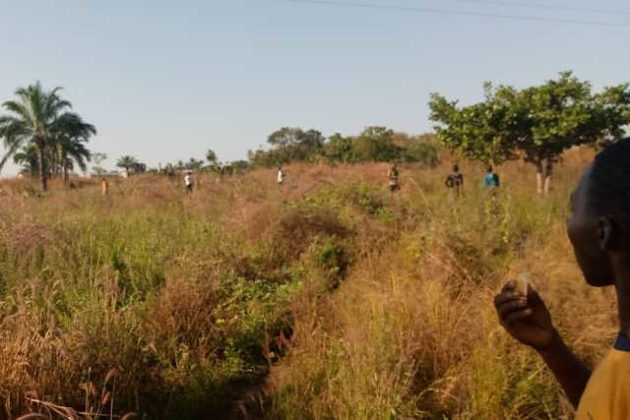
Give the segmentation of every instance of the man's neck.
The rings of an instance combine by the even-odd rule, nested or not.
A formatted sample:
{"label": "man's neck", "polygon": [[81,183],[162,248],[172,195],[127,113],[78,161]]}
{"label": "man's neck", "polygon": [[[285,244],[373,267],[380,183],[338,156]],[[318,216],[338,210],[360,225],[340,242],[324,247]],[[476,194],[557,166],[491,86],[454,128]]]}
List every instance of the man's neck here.
{"label": "man's neck", "polygon": [[617,255],[613,257],[613,271],[615,278],[615,285],[618,301],[618,314],[621,332],[630,337],[630,259],[624,255]]}

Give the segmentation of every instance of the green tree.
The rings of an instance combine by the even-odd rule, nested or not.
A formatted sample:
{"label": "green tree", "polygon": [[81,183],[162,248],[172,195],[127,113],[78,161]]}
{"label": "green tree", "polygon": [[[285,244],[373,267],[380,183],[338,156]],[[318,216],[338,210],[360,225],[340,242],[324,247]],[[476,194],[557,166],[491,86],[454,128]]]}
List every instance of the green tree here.
{"label": "green tree", "polygon": [[540,193],[548,192],[553,166],[565,149],[585,144],[594,144],[599,141],[619,139],[624,133],[624,126],[630,124],[630,90],[628,84],[605,88],[601,93],[593,94],[590,83],[581,81],[570,72],[562,72],[557,80],[551,80],[541,85],[519,90],[509,86],[495,87],[486,83],[486,97],[484,102],[459,108],[456,101],[450,102],[438,94],[433,95],[430,103],[431,119],[439,123],[435,128],[439,139],[452,150],[478,160],[499,162],[508,159],[521,157],[535,166],[537,173],[537,188]]}
{"label": "green tree", "polygon": [[33,178],[39,175],[38,154],[37,149],[34,144],[29,144],[24,146],[13,154],[13,162],[18,165],[21,165],[21,174],[27,174]]}
{"label": "green tree", "polygon": [[135,157],[128,155],[122,155],[118,160],[116,164],[117,167],[122,168],[129,174],[131,170],[136,168],[140,163]]}
{"label": "green tree", "polygon": [[54,154],[54,160],[61,171],[63,176],[64,182],[68,183],[69,175],[69,170],[73,170],[76,164],[84,173],[87,169],[87,164],[91,159],[91,153],[85,145],[91,136],[96,134],[96,130],[94,126],[83,121],[81,117],[75,114],[65,114],[60,117],[57,122],[60,129],[53,138],[51,150]]}
{"label": "green tree", "polygon": [[204,164],[204,160],[197,160],[194,158],[190,158],[188,162],[187,162],[183,165],[184,169],[191,170],[198,170],[202,168]]}
{"label": "green tree", "polygon": [[209,149],[208,150],[206,153],[206,160],[212,165],[216,165],[217,163],[217,156],[215,152],[213,150]]}
{"label": "green tree", "polygon": [[324,147],[324,153],[328,162],[337,162],[348,163],[353,160],[353,146],[351,138],[345,137],[338,133],[334,133],[328,140]]}
{"label": "green tree", "polygon": [[[457,155],[466,157],[486,163],[498,164],[517,157],[516,146],[521,127],[519,127],[526,111],[522,109],[512,109],[509,101],[496,99],[492,91],[491,85],[486,84],[486,101],[465,107],[459,107],[457,101],[450,101],[436,93],[432,94],[429,106],[431,111],[430,119],[441,124],[434,127],[438,140]],[[502,92],[505,96],[516,95],[516,91],[511,88],[507,87]]]}
{"label": "green tree", "polygon": [[92,161],[96,164],[93,167],[94,173],[95,171],[98,175],[103,174],[107,171],[100,165],[107,159],[107,155],[104,153],[93,153],[92,156]]}
{"label": "green tree", "polygon": [[394,131],[385,127],[372,126],[365,129],[353,142],[353,155],[355,160],[360,161],[364,161],[385,162],[398,160],[400,157],[400,149],[393,141],[394,135]]}
{"label": "green tree", "polygon": [[69,122],[81,120],[79,116],[68,111],[71,107],[70,103],[60,97],[59,92],[62,89],[58,87],[50,91],[45,91],[39,82],[24,88],[18,88],[15,93],[16,99],[4,102],[3,107],[8,113],[0,117],[0,135],[3,139],[7,152],[0,162],[0,170],[9,157],[16,153],[19,149],[26,145],[34,145],[37,151],[38,159],[38,171],[43,191],[47,190],[47,182],[50,169],[48,165],[50,158],[49,154],[52,143],[60,136],[69,135],[66,131],[70,127]]}

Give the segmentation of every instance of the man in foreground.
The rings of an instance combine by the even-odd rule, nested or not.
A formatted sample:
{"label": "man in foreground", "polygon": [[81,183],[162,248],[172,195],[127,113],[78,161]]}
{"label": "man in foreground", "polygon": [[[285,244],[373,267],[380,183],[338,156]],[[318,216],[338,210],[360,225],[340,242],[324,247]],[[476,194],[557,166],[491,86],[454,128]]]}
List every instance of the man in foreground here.
{"label": "man in foreground", "polygon": [[552,371],[572,403],[577,409],[576,420],[630,419],[630,191],[630,139],[625,139],[611,146],[599,154],[585,172],[571,199],[572,216],[568,224],[568,235],[574,249],[577,261],[588,284],[595,287],[615,286],[618,297],[620,332],[612,350],[593,373],[571,352],[553,326],[551,317],[543,301],[536,291],[528,287],[526,295],[517,291],[515,281],[508,282],[494,299],[500,320],[506,331],[519,341],[534,348]]}

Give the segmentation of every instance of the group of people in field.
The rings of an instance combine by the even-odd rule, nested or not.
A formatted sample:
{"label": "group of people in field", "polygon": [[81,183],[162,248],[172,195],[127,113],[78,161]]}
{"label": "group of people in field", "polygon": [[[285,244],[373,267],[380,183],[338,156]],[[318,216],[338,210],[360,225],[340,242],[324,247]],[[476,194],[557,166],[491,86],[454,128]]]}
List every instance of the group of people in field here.
{"label": "group of people in field", "polygon": [[[462,191],[464,183],[464,177],[456,163],[451,171],[446,178],[445,183],[447,188],[455,190],[458,194]],[[486,175],[484,176],[483,185],[487,190],[495,191],[500,185],[500,181],[499,177],[494,171],[492,166],[488,166]],[[400,189],[399,176],[399,172],[397,164],[393,164],[389,170],[387,175],[389,188],[391,192],[395,192]],[[191,171],[187,171],[184,180],[185,188],[187,193],[192,193],[195,185],[194,179]],[[284,185],[286,174],[283,167],[278,167],[276,175],[276,181],[279,186]],[[104,194],[106,194],[106,188],[104,185]],[[106,183],[106,181],[103,177],[103,182]]]}
{"label": "group of people in field", "polygon": [[[459,167],[456,163],[452,168],[452,172],[448,174],[445,180],[445,186],[449,189],[453,189],[458,195],[462,192],[464,184],[464,176],[460,171]],[[493,167],[489,165],[486,173],[483,179],[483,187],[489,191],[494,192],[500,187],[500,177],[494,172]],[[393,192],[400,190],[398,166],[395,163],[389,170],[387,175],[388,179],[389,190]]]}

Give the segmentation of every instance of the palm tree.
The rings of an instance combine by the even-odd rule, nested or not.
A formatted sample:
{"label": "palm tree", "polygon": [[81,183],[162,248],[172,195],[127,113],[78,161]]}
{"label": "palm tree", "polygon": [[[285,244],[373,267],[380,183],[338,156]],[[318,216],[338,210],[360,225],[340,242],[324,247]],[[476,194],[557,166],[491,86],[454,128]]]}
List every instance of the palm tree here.
{"label": "palm tree", "polygon": [[58,118],[57,125],[59,129],[54,140],[55,161],[63,173],[64,182],[68,182],[68,171],[74,168],[75,162],[82,171],[87,171],[87,164],[91,159],[91,154],[84,144],[88,141],[90,136],[96,134],[96,130],[94,126],[83,121],[81,117],[76,114],[67,113]]}
{"label": "palm tree", "polygon": [[[37,151],[38,159],[38,167],[42,190],[47,190],[47,180],[49,175],[48,160],[52,161],[47,155],[52,144],[62,136],[67,136],[71,138],[82,138],[86,141],[89,136],[85,133],[96,133],[94,127],[83,122],[80,117],[67,111],[72,105],[58,95],[61,88],[58,87],[50,91],[43,90],[42,85],[38,82],[25,88],[18,88],[15,93],[17,99],[5,102],[2,106],[10,113],[0,116],[0,135],[4,140],[4,144],[7,152],[0,162],[0,170],[2,168],[10,156],[15,154],[22,147],[28,145],[34,145]],[[82,123],[83,127],[79,127]]]}
{"label": "palm tree", "polygon": [[119,158],[116,164],[116,166],[120,168],[124,168],[128,174],[131,168],[135,168],[139,163],[139,162],[135,157],[128,155],[123,155],[123,156]]}
{"label": "palm tree", "polygon": [[32,177],[37,176],[39,172],[38,165],[38,156],[36,147],[31,144],[27,146],[23,146],[20,150],[15,152],[13,156],[13,162],[18,165],[22,165],[21,173],[28,174]]}

